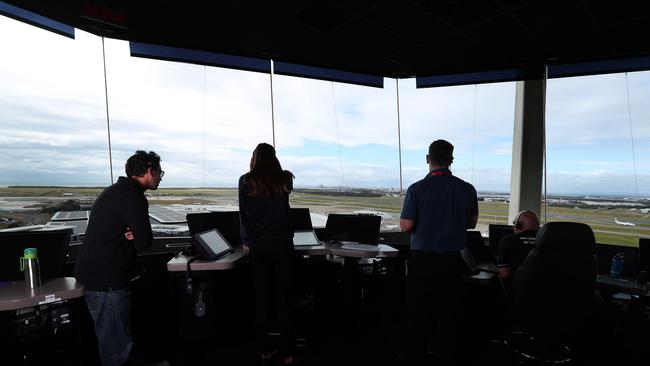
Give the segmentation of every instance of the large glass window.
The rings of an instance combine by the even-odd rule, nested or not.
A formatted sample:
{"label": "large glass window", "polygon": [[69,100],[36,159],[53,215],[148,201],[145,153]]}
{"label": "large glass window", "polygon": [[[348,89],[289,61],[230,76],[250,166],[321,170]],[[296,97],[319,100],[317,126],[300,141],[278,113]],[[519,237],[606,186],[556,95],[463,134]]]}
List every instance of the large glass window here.
{"label": "large glass window", "polygon": [[487,234],[487,225],[491,223],[506,223],[508,214],[508,201],[510,186],[515,87],[515,83],[501,83],[421,89],[415,89],[415,79],[400,80],[401,126],[404,188],[426,176],[428,170],[426,159],[429,144],[436,139],[445,139],[455,146],[453,163],[450,168],[455,175],[473,184],[479,195],[479,230]]}
{"label": "large glass window", "polygon": [[161,155],[166,173],[163,187],[236,187],[238,176],[247,169],[251,153],[257,142],[271,140],[270,104],[268,75],[187,64],[130,57],[127,42],[111,40],[107,42],[107,56],[109,99],[111,123],[112,147],[114,156],[113,169],[115,175],[123,174],[123,162],[137,149],[153,150]]}
{"label": "large glass window", "polygon": [[295,191],[292,195],[292,205],[298,207],[309,207],[313,214],[312,218],[316,226],[324,225],[327,213],[374,213],[382,216],[383,229],[397,229],[400,209],[399,188],[399,163],[397,129],[397,106],[394,80],[387,81],[384,89],[373,88],[276,75],[274,79],[276,145],[279,157],[285,168],[295,173]]}
{"label": "large glass window", "polygon": [[638,236],[650,236],[650,200],[650,177],[648,173],[650,166],[650,126],[648,122],[650,107],[647,102],[650,97],[650,72],[627,73],[548,80],[547,93],[547,195],[545,215],[547,221],[573,221],[584,222],[593,228],[598,242],[638,246]]}
{"label": "large glass window", "polygon": [[76,30],[76,39],[70,39],[0,15],[0,46],[2,53],[0,62],[0,163],[0,228],[29,225],[44,224],[59,207],[74,209],[89,207],[98,189],[72,190],[56,186],[97,187],[109,184],[108,143],[106,129],[101,38]]}

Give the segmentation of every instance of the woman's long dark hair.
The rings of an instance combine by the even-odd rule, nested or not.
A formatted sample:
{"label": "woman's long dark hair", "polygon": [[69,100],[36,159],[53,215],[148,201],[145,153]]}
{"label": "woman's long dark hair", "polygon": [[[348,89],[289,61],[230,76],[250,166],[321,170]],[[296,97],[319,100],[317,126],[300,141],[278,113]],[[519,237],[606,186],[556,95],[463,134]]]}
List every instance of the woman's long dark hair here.
{"label": "woman's long dark hair", "polygon": [[292,188],[292,184],[294,176],[291,172],[283,170],[277,157],[274,147],[266,143],[259,143],[253,153],[250,164],[250,170],[245,176],[244,180],[251,187],[250,196],[263,196],[278,195],[284,193],[289,193]]}

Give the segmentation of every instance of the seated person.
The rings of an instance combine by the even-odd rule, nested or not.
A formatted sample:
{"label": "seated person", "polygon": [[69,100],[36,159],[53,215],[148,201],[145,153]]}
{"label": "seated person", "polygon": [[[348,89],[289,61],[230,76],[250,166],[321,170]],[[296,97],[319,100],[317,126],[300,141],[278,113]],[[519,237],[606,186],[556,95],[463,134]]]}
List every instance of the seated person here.
{"label": "seated person", "polygon": [[513,222],[514,228],[514,233],[506,235],[500,240],[497,255],[497,263],[499,275],[503,280],[510,279],[512,275],[520,266],[530,251],[534,248],[535,238],[540,226],[539,218],[535,212],[528,210],[520,211]]}
{"label": "seated person", "polygon": [[505,324],[509,324],[516,321],[514,314],[514,309],[513,276],[517,269],[521,266],[528,254],[535,246],[535,238],[540,226],[539,217],[532,211],[526,210],[518,213],[513,223],[514,226],[512,234],[508,234],[502,237],[499,243],[497,254],[497,265],[502,287],[502,299],[505,313],[503,314],[507,319]]}

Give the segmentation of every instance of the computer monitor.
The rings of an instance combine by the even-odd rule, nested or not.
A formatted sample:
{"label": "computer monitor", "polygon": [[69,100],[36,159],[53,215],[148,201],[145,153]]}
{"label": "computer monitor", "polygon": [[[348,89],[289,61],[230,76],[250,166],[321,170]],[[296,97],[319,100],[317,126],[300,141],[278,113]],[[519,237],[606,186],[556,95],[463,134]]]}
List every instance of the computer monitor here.
{"label": "computer monitor", "polygon": [[623,267],[622,276],[626,278],[637,278],[640,268],[640,248],[617,245],[596,243],[596,252],[598,269],[598,274],[605,275],[609,275],[613,256],[619,253],[623,253]]}
{"label": "computer monitor", "polygon": [[37,231],[7,232],[0,232],[0,246],[2,253],[0,256],[0,281],[13,281],[24,280],[24,274],[20,269],[20,257],[22,257],[25,248],[36,248],[39,261],[40,272],[42,281],[53,278],[61,277],[65,276],[65,267],[67,247],[69,243],[72,232],[71,227],[59,230]]}
{"label": "computer monitor", "polygon": [[513,225],[497,224],[489,224],[488,230],[489,238],[489,246],[493,254],[497,254],[500,241],[502,237],[508,234],[513,234]]}
{"label": "computer monitor", "polygon": [[187,214],[186,218],[191,236],[212,229],[218,229],[221,234],[228,242],[231,246],[236,247],[241,246],[239,215],[239,211],[222,211],[218,212],[196,213]]}
{"label": "computer monitor", "polygon": [[638,255],[639,263],[639,269],[641,270],[650,271],[650,238],[639,238],[639,251]]}
{"label": "computer monitor", "polygon": [[290,208],[290,219],[293,230],[312,230],[312,223],[309,208]]}
{"label": "computer monitor", "polygon": [[491,262],[495,262],[495,258],[490,249],[485,243],[481,234],[480,231],[472,230],[466,231],[467,235],[467,240],[466,247],[477,261],[485,263]]}
{"label": "computer monitor", "polygon": [[326,222],[325,231],[326,240],[347,241],[352,241],[367,244],[378,244],[379,238],[379,233],[381,221],[381,217],[376,215],[356,214],[329,214]]}
{"label": "computer monitor", "polygon": [[224,237],[220,233],[217,229],[213,229],[200,233],[196,234],[192,237],[194,239],[192,243],[194,247],[200,255],[201,259],[206,260],[214,260],[228,253],[232,252],[232,247]]}

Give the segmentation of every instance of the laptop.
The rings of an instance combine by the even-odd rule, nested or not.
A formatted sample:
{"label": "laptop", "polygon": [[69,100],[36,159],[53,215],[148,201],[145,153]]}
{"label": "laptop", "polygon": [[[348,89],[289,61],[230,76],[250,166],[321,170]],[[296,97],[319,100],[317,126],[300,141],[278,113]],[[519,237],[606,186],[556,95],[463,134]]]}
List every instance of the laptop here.
{"label": "laptop", "polygon": [[217,229],[213,229],[201,233],[195,234],[193,238],[192,244],[199,254],[202,260],[215,260],[228,254],[233,252],[233,248]]}
{"label": "laptop", "polygon": [[361,243],[365,245],[377,245],[379,241],[379,236],[381,217],[376,215],[354,214],[329,214],[327,219],[325,228],[326,240],[339,241],[342,245],[345,241]]}
{"label": "laptop", "polygon": [[639,253],[638,251],[639,269],[641,270],[650,271],[650,238],[639,238]]}
{"label": "laptop", "polygon": [[481,270],[494,273],[498,272],[498,269],[496,265],[494,256],[491,252],[490,247],[486,245],[480,232],[469,230],[467,232],[467,240],[466,247],[460,252],[469,270],[474,274],[479,273],[476,271]]}
{"label": "laptop", "polygon": [[310,230],[313,228],[312,225],[310,213],[309,208],[290,208],[290,221],[292,226],[294,230]]}
{"label": "laptop", "polygon": [[293,239],[294,247],[305,246],[317,246],[321,245],[314,231],[315,230],[295,230]]}

